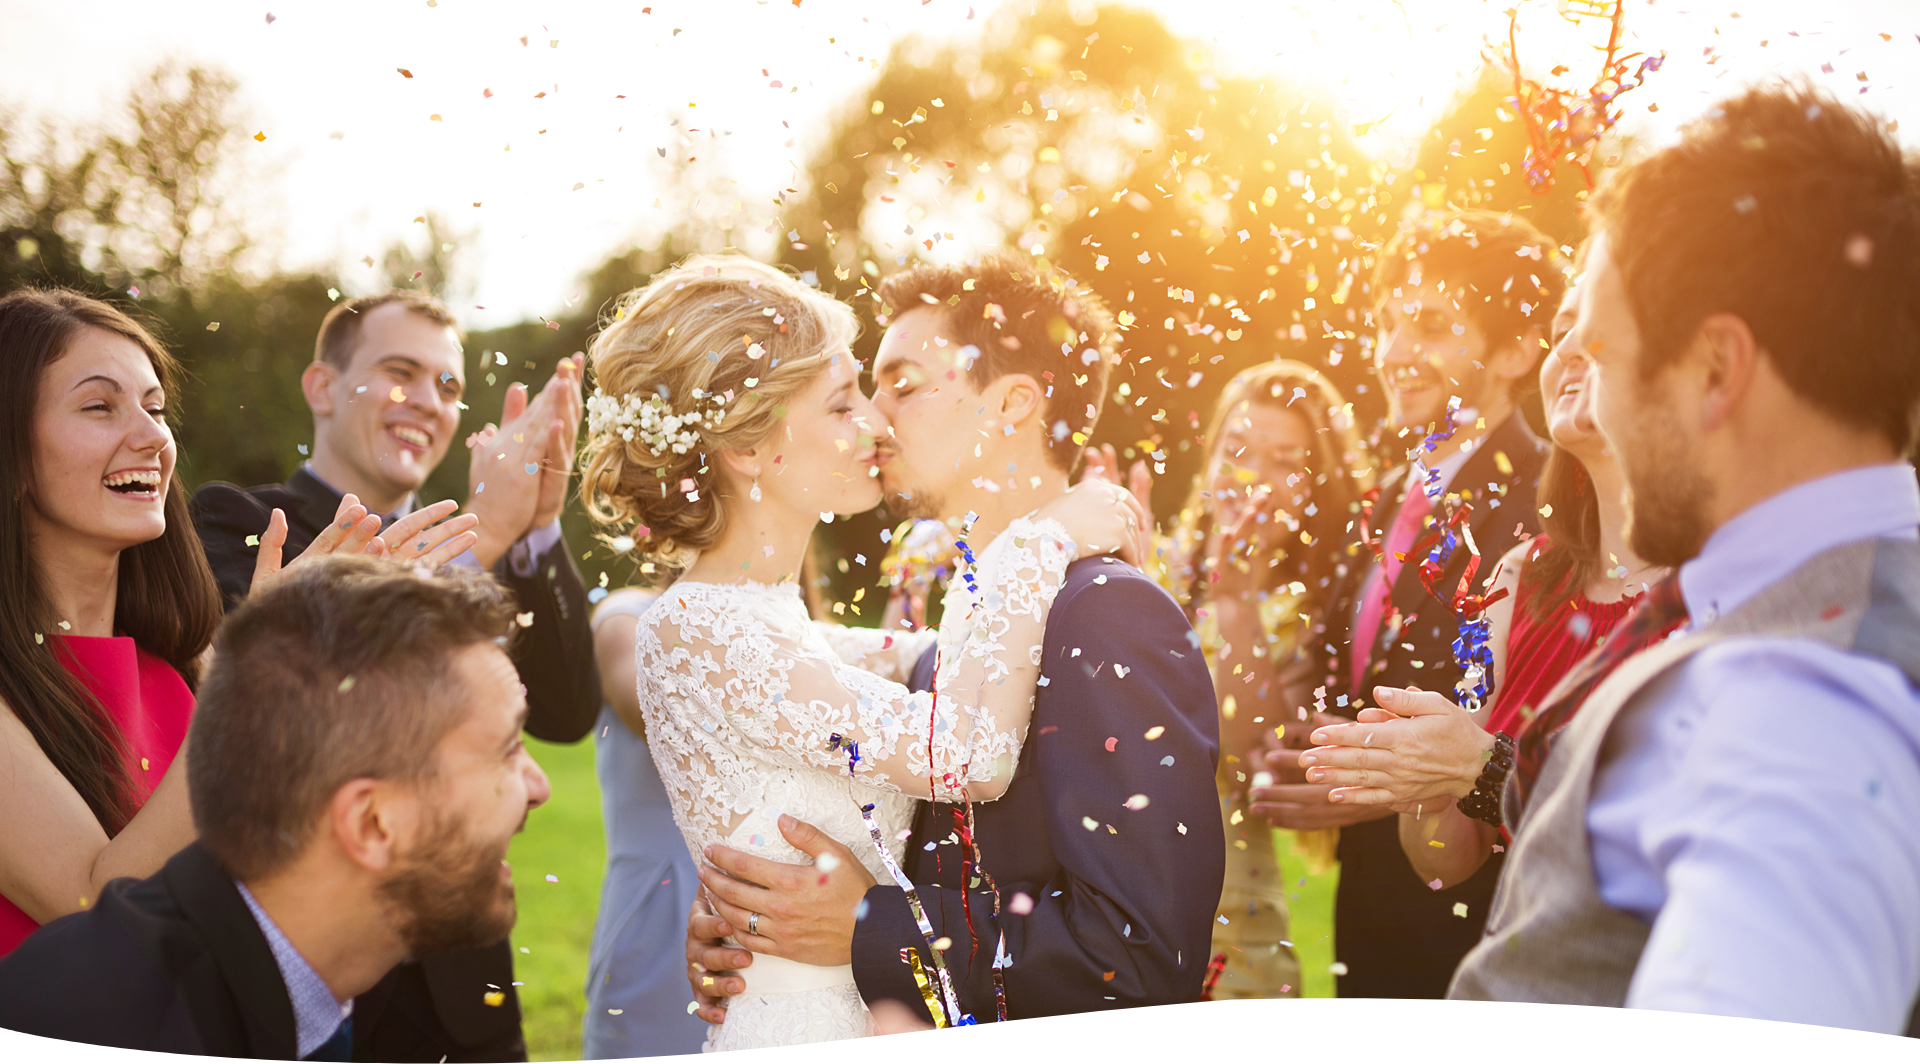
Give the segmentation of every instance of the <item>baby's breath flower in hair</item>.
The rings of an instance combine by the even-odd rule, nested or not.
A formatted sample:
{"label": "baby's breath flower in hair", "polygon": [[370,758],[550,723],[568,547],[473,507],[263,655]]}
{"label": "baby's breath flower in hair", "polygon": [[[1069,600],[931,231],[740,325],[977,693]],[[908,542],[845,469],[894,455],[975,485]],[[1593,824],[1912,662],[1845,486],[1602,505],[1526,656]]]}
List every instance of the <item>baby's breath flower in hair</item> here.
{"label": "baby's breath flower in hair", "polygon": [[[597,387],[586,403],[590,433],[613,432],[629,443],[636,439],[657,455],[686,455],[699,443],[698,427],[718,429],[724,417],[725,397],[693,389],[694,409],[676,414],[665,398],[656,393],[612,395]],[[703,398],[714,408],[703,412],[698,405]]]}

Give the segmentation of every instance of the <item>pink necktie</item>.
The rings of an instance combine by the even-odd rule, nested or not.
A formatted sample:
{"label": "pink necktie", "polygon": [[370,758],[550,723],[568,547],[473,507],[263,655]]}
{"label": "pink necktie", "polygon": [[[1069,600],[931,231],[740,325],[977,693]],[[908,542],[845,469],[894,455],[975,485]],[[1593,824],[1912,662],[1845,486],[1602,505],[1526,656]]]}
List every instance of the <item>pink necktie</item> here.
{"label": "pink necktie", "polygon": [[1392,596],[1393,587],[1405,561],[1404,556],[1417,540],[1432,504],[1417,481],[1409,489],[1386,540],[1380,564],[1368,586],[1368,590],[1351,631],[1350,657],[1352,664],[1353,695],[1357,698],[1367,697],[1362,686],[1373,648]]}

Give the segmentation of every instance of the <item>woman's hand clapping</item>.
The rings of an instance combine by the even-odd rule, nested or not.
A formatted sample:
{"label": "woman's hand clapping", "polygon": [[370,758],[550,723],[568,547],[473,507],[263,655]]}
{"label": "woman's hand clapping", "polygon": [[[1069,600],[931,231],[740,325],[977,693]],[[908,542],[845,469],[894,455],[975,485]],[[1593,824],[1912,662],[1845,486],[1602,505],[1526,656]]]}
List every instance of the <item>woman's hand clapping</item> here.
{"label": "woman's hand clapping", "polygon": [[274,508],[267,531],[261,535],[251,590],[258,591],[270,586],[293,567],[327,555],[361,553],[392,558],[433,569],[458,557],[478,540],[473,530],[480,518],[469,514],[442,521],[458,507],[451,499],[419,509],[399,520],[382,534],[378,515],[370,514],[353,493],[344,496],[332,522],[294,560],[281,565],[288,527],[283,511]]}
{"label": "woman's hand clapping", "polygon": [[1309,783],[1332,785],[1328,801],[1355,805],[1391,806],[1401,812],[1414,812],[1417,806],[1470,794],[1494,744],[1493,738],[1475,722],[1471,714],[1440,694],[1412,689],[1377,687],[1374,694],[1382,707],[1362,710],[1356,722],[1322,725],[1310,735],[1316,745],[1299,756]]}

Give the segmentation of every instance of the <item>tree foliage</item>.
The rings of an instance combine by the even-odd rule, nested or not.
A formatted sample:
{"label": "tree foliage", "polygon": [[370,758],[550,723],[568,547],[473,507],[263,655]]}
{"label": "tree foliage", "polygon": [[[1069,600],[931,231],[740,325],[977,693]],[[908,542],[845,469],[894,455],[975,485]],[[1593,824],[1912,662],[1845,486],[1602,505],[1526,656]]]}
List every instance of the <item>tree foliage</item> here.
{"label": "tree foliage", "polygon": [[[1578,181],[1536,196],[1517,172],[1525,143],[1496,72],[1463,90],[1403,170],[1369,157],[1330,100],[1282,78],[1216,70],[1206,47],[1173,35],[1153,14],[1125,7],[1035,0],[988,14],[979,38],[904,38],[889,51],[870,90],[847,102],[795,187],[779,191],[778,258],[857,307],[866,324],[858,353],[866,358],[879,337],[878,279],[912,261],[964,259],[982,247],[1013,246],[1099,292],[1126,327],[1097,441],[1156,462],[1155,509],[1164,517],[1178,506],[1201,459],[1198,427],[1232,373],[1277,357],[1322,367],[1352,402],[1363,430],[1382,413],[1370,375],[1370,275],[1382,244],[1414,215],[1458,205],[1524,212],[1559,242],[1581,237]],[[97,126],[60,126],[0,111],[0,285],[62,283],[131,304],[159,326],[192,375],[178,430],[189,478],[259,483],[284,478],[311,443],[311,421],[297,386],[320,321],[345,286],[322,273],[248,275],[240,266],[253,241],[229,194],[246,179],[236,83],[219,70],[165,63],[141,78],[116,114]],[[690,250],[714,250],[734,240],[764,247],[762,232],[738,230],[739,194],[715,167],[727,149],[723,131],[688,129],[662,163],[662,195],[685,207],[683,224],[655,241],[611,256],[585,277],[587,294],[556,315],[469,335],[466,433],[495,418],[510,384],[542,385],[559,358],[585,349],[605,306]],[[376,264],[388,283],[464,301],[461,249],[473,238],[426,212],[417,231],[394,243]],[[877,582],[878,531],[892,520],[881,512],[829,525],[819,541],[835,599]],[[627,563],[594,546],[577,508],[566,523],[592,578],[627,578]],[[465,497],[467,465],[458,447],[427,484],[427,497]]]}

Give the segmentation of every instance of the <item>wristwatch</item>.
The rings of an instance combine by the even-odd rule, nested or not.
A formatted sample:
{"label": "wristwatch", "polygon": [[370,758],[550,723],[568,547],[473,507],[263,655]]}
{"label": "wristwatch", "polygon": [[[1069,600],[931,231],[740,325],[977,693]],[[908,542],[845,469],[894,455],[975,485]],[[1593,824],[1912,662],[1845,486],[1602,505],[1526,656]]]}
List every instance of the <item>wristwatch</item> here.
{"label": "wristwatch", "polygon": [[1503,789],[1514,763],[1514,738],[1503,731],[1495,734],[1495,744],[1488,761],[1475,781],[1474,789],[1457,803],[1457,808],[1463,813],[1497,828],[1502,826],[1501,797]]}

